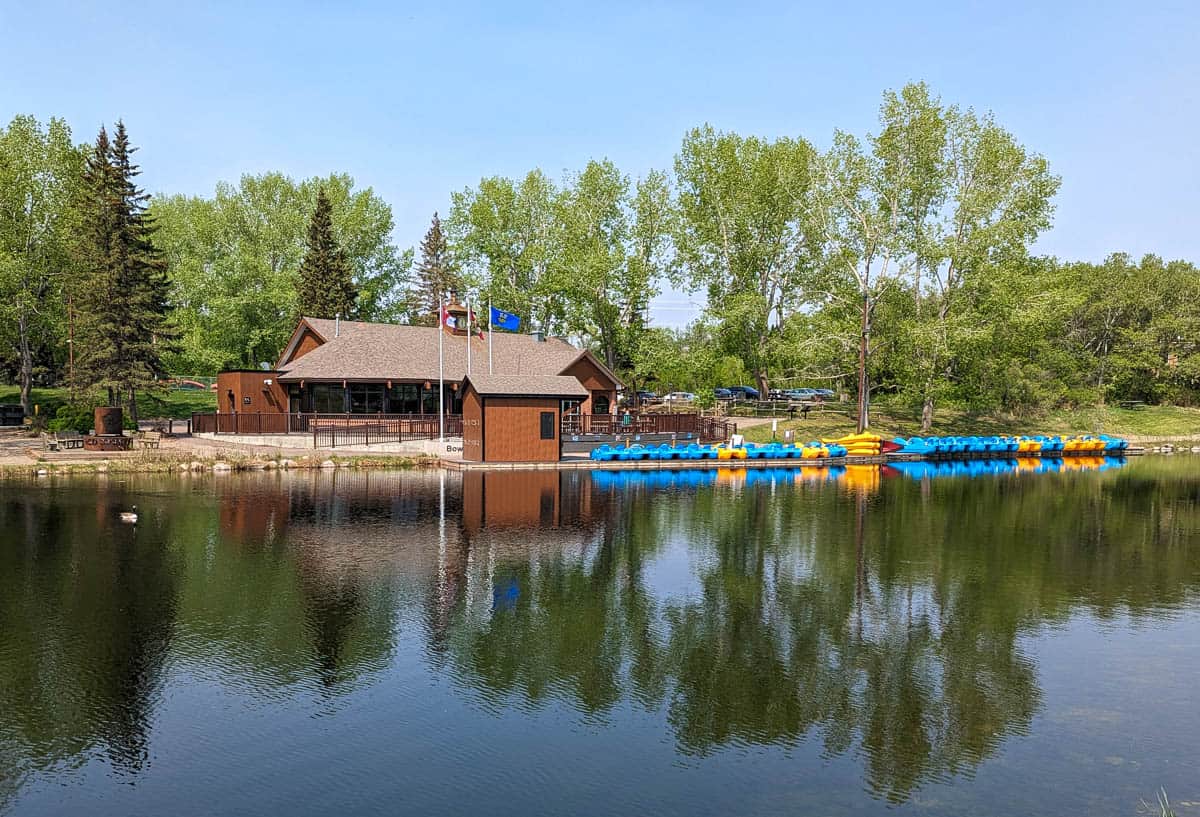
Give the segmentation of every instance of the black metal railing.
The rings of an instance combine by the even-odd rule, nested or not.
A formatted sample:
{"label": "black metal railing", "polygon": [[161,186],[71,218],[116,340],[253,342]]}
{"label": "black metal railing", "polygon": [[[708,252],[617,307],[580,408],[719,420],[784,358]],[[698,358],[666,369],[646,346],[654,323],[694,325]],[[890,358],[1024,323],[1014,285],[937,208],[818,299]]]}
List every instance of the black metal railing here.
{"label": "black metal railing", "polygon": [[[294,434],[312,434],[317,448],[436,439],[439,435],[438,414],[376,414],[278,413],[247,412],[243,413],[197,413],[192,415],[192,433],[281,435]],[[462,436],[462,415],[446,415],[442,427],[446,436]]]}

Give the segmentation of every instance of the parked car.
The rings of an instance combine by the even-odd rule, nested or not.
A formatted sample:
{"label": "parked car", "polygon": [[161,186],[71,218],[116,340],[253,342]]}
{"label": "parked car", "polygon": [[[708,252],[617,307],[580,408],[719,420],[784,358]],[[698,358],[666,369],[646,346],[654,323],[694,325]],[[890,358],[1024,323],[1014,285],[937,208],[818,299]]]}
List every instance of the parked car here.
{"label": "parked car", "polygon": [[651,391],[637,391],[637,399],[638,403],[645,404],[653,403],[657,401],[658,397],[656,393]]}
{"label": "parked car", "polygon": [[815,389],[809,388],[797,388],[786,391],[786,398],[790,400],[801,401],[812,401],[820,397]]}
{"label": "parked car", "polygon": [[733,399],[733,394],[729,389],[721,388],[714,388],[714,397],[718,400],[728,400]]}
{"label": "parked car", "polygon": [[663,401],[669,403],[693,402],[696,398],[696,394],[689,392],[682,391],[678,392],[673,392],[664,396]]}
{"label": "parked car", "polygon": [[814,389],[813,391],[823,399],[830,399],[836,397],[836,393],[832,390],[828,389]]}
{"label": "parked car", "polygon": [[731,392],[733,399],[750,400],[760,400],[760,394],[757,389],[747,386],[730,386],[727,390]]}

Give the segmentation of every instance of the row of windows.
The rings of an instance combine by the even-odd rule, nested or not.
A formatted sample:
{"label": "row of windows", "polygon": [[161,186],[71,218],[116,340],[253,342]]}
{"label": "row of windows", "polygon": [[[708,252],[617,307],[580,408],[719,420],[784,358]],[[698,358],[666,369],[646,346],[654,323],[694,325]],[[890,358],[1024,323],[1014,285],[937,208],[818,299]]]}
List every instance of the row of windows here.
{"label": "row of windows", "polygon": [[[425,389],[421,384],[411,383],[393,385],[390,389],[381,384],[349,384],[346,388],[339,384],[315,383],[307,391],[307,395],[297,387],[291,387],[290,394],[293,411],[309,411],[317,413],[339,413],[370,414],[377,413],[400,414],[436,414],[438,410],[437,388]],[[452,413],[461,413],[461,402],[448,388],[447,393],[447,410]]]}
{"label": "row of windows", "polygon": [[[427,389],[417,383],[399,383],[388,388],[383,384],[350,384],[346,387],[330,383],[315,383],[305,393],[297,386],[290,386],[290,410],[319,413],[394,414],[436,414],[438,410],[437,387]],[[592,413],[609,414],[610,404],[607,396],[599,394],[593,398]],[[461,398],[447,387],[447,412],[461,413]],[[561,409],[564,414],[579,411],[581,400],[562,400]]]}

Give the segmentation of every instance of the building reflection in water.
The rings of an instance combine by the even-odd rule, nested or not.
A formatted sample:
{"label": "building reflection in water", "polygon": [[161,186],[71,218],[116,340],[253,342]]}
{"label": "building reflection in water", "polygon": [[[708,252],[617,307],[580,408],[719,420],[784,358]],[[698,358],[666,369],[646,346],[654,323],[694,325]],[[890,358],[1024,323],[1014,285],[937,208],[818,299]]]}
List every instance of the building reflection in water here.
{"label": "building reflection in water", "polygon": [[[137,502],[146,514],[136,530],[114,520],[138,487],[100,484],[92,491],[49,488],[0,498],[0,607],[2,631],[0,757],[15,776],[103,747],[114,768],[135,772],[146,763],[149,728],[170,666],[229,681],[244,695],[336,697],[380,680],[380,671],[398,661],[397,640],[416,639],[427,666],[496,708],[565,702],[588,717],[615,715],[625,703],[659,714],[682,754],[703,756],[736,744],[789,746],[816,738],[830,755],[861,751],[867,785],[880,798],[903,802],[923,781],[971,771],[1011,736],[1025,734],[1041,704],[1036,665],[1021,648],[1024,633],[1084,610],[1177,608],[1194,590],[1200,553],[1179,543],[1200,526],[1194,495],[1148,478],[1079,480],[1068,474],[1029,474],[1051,466],[1012,459],[942,480],[936,463],[864,468],[716,469],[709,471],[350,472],[265,475],[159,485]],[[1119,462],[1080,460],[1058,468],[1115,468]],[[1074,508],[1072,513],[1030,513],[1030,509]]]}

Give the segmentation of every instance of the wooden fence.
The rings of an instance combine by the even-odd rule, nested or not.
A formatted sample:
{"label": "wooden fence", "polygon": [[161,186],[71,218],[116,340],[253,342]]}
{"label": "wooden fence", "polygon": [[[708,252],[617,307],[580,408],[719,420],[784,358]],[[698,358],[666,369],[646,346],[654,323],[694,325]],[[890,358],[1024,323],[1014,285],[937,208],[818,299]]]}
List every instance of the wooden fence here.
{"label": "wooden fence", "polygon": [[690,434],[702,441],[726,440],[736,431],[736,424],[726,420],[694,414],[625,414],[619,415],[601,414],[585,415],[568,413],[562,416],[562,435],[565,441],[575,437],[599,437],[647,434]]}

